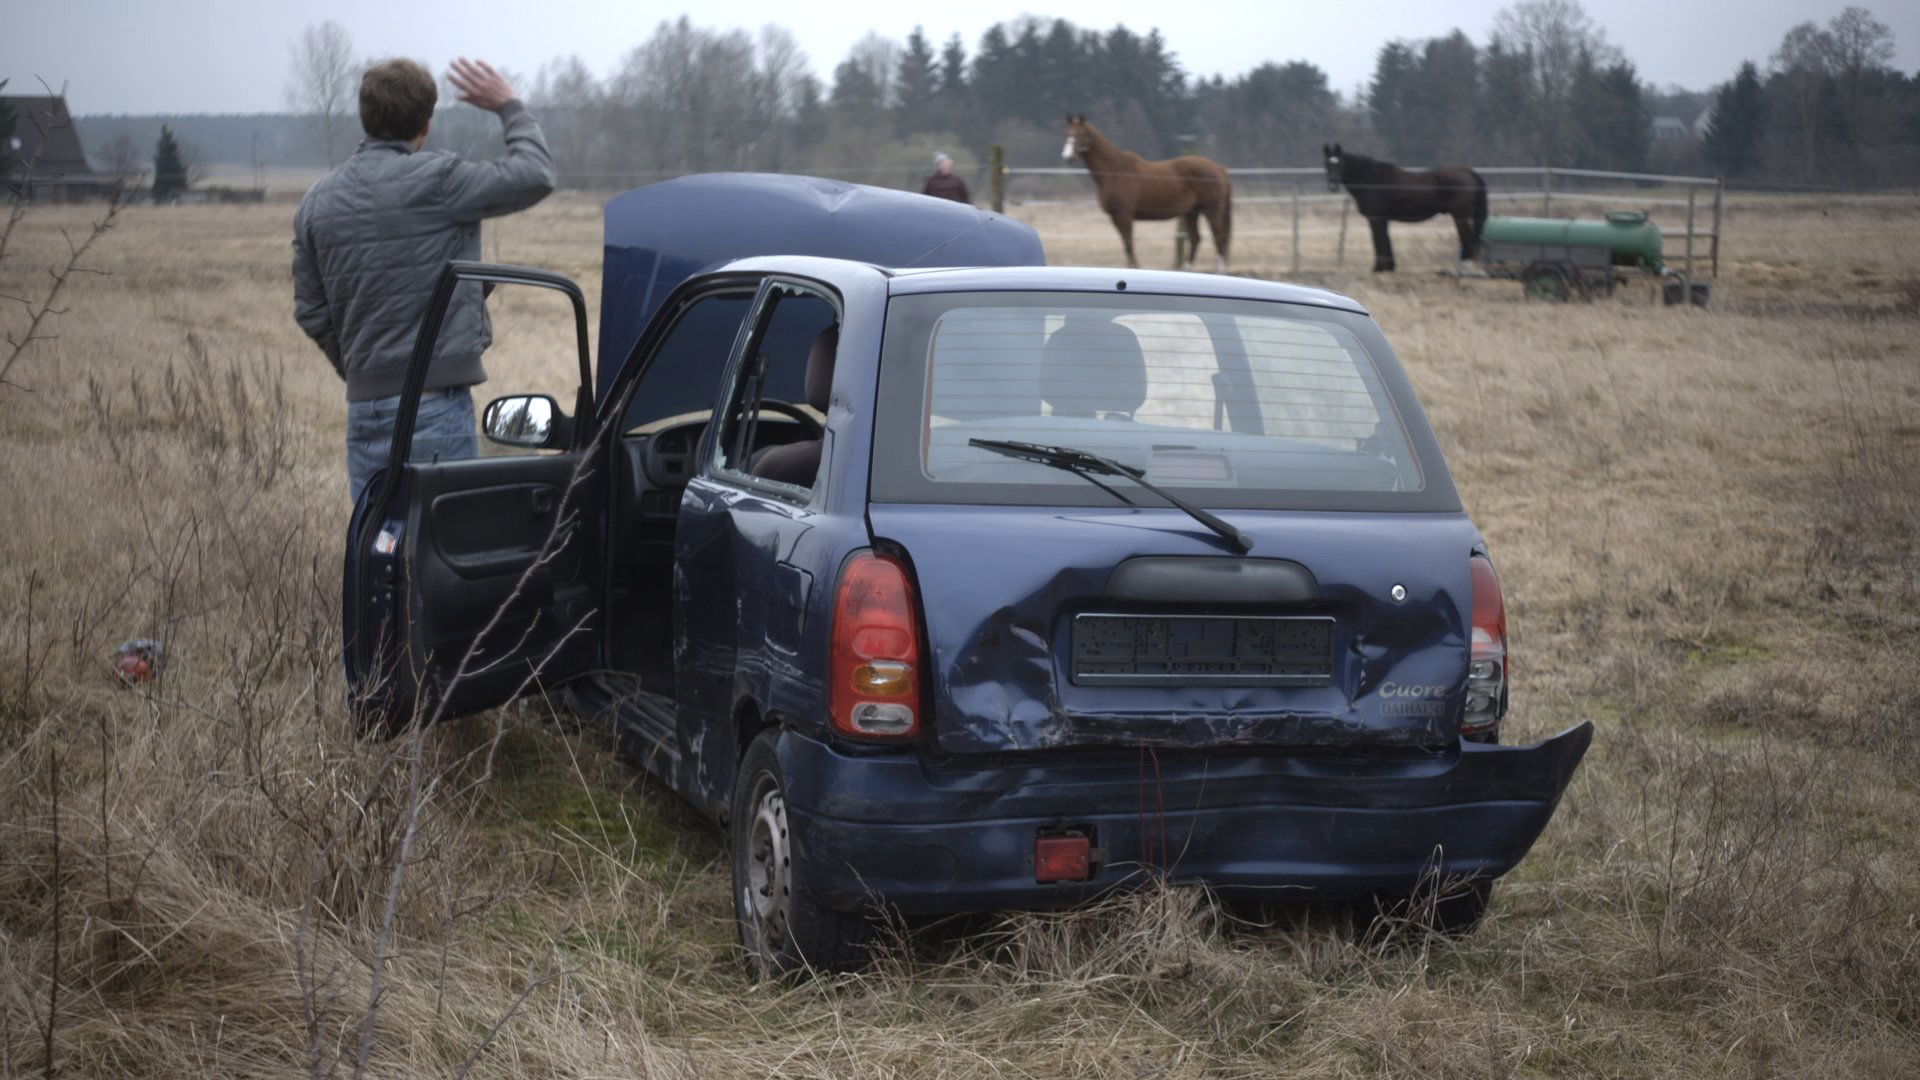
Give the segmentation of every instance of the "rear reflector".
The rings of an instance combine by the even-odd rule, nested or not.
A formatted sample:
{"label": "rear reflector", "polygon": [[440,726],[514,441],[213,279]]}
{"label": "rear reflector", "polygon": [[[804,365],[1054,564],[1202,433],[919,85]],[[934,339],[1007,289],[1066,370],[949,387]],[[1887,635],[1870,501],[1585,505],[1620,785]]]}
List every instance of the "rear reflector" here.
{"label": "rear reflector", "polygon": [[1091,876],[1090,839],[1083,835],[1040,836],[1036,840],[1034,864],[1036,881],[1042,883],[1088,880]]}

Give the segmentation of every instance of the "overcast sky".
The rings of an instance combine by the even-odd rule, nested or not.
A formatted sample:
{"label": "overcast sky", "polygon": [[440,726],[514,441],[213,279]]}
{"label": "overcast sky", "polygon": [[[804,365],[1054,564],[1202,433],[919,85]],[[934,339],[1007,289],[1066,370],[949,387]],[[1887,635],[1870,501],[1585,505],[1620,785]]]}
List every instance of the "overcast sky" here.
{"label": "overcast sky", "polygon": [[[676,17],[690,7],[636,2],[556,0],[356,0],[303,4],[266,0],[57,0],[47,3],[9,2],[0,39],[0,77],[11,77],[10,93],[31,92],[36,76],[66,88],[77,113],[257,112],[282,110],[289,44],[306,24],[330,17],[344,24],[363,56],[409,55],[441,68],[457,54],[486,58],[529,76],[546,60],[574,52],[603,76],[662,19]],[[1430,37],[1458,27],[1480,42],[1505,0],[1399,3],[1376,0],[1219,0],[1181,5],[1120,0],[867,4],[833,0],[734,0],[690,9],[700,25],[754,28],[772,21],[791,29],[823,78],[867,30],[902,39],[919,23],[936,44],[958,31],[970,52],[988,25],[1027,13],[1064,17],[1084,27],[1159,28],[1190,73],[1236,75],[1264,61],[1308,60],[1327,71],[1335,88],[1346,93],[1368,79],[1378,47],[1387,39]],[[1807,19],[1823,22],[1846,5],[1838,0],[1589,0],[1587,8],[1651,84],[1703,88],[1728,78],[1743,58],[1764,61],[1790,26]],[[1902,71],[1920,68],[1920,3],[1879,1],[1865,5],[1893,28]]]}

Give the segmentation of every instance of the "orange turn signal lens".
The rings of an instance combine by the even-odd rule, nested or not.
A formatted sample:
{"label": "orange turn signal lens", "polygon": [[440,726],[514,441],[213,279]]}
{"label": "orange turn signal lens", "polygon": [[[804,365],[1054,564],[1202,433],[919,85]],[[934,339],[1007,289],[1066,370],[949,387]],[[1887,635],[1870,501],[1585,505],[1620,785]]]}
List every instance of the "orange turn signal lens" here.
{"label": "orange turn signal lens", "polygon": [[898,697],[912,692],[915,684],[913,666],[905,662],[886,660],[874,660],[855,668],[851,680],[856,691],[861,694],[882,697]]}

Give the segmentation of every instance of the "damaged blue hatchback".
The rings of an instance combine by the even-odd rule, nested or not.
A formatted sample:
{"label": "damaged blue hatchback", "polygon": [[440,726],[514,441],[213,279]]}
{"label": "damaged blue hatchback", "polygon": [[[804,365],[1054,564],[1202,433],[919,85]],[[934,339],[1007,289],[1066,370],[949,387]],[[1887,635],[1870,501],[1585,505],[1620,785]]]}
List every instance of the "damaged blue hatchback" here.
{"label": "damaged blue hatchback", "polygon": [[[533,690],[562,691],[576,710],[607,719],[634,758],[728,830],[740,937],[754,973],[858,966],[882,905],[909,914],[1064,905],[1155,874],[1244,898],[1414,897],[1444,881],[1446,922],[1465,928],[1542,831],[1592,738],[1588,723],[1531,747],[1499,745],[1508,703],[1507,632],[1499,581],[1398,361],[1371,317],[1350,298],[1311,288],[1184,273],[1047,268],[1031,229],[988,212],[897,192],[791,177],[704,176],[653,185],[609,202],[598,374],[590,366],[585,298],[571,282],[541,271],[474,263],[449,266],[420,336],[390,467],[355,508],[346,568],[347,669],[370,727],[485,708]],[[485,409],[484,436],[535,453],[452,461],[412,461],[408,435],[441,315],[456,289],[555,288],[572,299],[581,370],[571,414],[550,396],[504,396]]]}

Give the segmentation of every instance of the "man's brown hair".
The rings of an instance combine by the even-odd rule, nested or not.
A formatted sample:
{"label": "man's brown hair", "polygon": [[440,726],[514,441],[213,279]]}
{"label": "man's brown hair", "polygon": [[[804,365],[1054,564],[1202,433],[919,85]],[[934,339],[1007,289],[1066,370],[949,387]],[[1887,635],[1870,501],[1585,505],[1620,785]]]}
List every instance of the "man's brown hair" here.
{"label": "man's brown hair", "polygon": [[420,136],[429,124],[437,99],[437,88],[434,78],[424,66],[412,60],[397,58],[380,61],[368,67],[362,77],[360,91],[360,116],[364,131],[371,138],[410,141]]}

